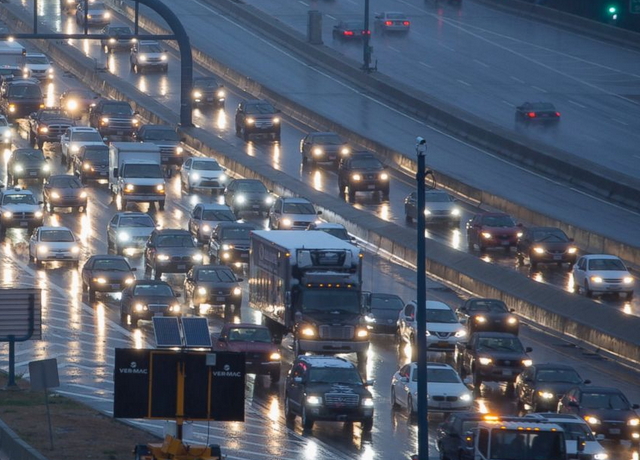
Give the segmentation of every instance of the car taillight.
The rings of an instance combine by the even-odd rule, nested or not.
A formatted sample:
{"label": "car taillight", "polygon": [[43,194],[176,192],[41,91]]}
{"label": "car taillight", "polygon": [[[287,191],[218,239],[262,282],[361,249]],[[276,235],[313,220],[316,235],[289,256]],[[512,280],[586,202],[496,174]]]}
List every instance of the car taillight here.
{"label": "car taillight", "polygon": [[403,24],[405,26],[409,26],[410,24],[410,22],[408,21],[404,21]]}
{"label": "car taillight", "polygon": [[556,117],[560,117],[561,116],[559,112],[555,112]]}
{"label": "car taillight", "polygon": [[363,30],[362,33],[364,35],[370,35],[371,33],[371,31],[369,30]]}
{"label": "car taillight", "polygon": [[534,118],[536,117],[536,113],[534,112],[531,112],[527,113],[527,116],[530,118]]}
{"label": "car taillight", "polygon": [[393,24],[393,22],[391,21],[385,21],[385,25],[388,26],[394,25]]}
{"label": "car taillight", "polygon": [[344,31],[343,35],[344,34],[346,36],[353,36],[354,34],[354,32],[352,31]]}

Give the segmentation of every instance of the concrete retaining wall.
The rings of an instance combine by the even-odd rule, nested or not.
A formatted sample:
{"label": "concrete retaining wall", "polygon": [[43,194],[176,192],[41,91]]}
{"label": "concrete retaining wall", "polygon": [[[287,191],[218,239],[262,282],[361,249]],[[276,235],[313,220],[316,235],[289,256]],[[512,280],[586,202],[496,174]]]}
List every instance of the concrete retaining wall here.
{"label": "concrete retaining wall", "polygon": [[48,459],[26,443],[0,419],[0,451],[10,460],[46,460]]}
{"label": "concrete retaining wall", "polygon": [[[480,296],[501,298],[514,307],[521,316],[556,331],[640,364],[640,338],[636,332],[640,327],[640,317],[633,317],[554,287],[538,283],[521,274],[483,261],[475,256],[461,252],[432,240],[427,240],[427,269],[431,273]],[[339,198],[319,191],[254,158],[203,129],[186,127],[183,132],[189,145],[209,156],[215,157],[226,167],[243,176],[262,180],[270,189],[281,195],[297,195],[305,197],[316,203],[328,220],[343,223],[353,233],[377,247],[408,261],[416,261],[415,234],[413,230],[396,225],[354,208]],[[86,84],[105,95],[121,100],[131,100],[144,117],[154,122],[177,123],[178,114],[157,103],[154,99],[140,92],[131,85],[108,73],[97,74],[94,70],[94,62],[79,51],[66,45],[49,41],[36,41],[36,45],[64,69],[71,70]],[[0,19],[12,24],[15,31],[28,30],[29,18],[20,7],[9,5],[0,10]]]}

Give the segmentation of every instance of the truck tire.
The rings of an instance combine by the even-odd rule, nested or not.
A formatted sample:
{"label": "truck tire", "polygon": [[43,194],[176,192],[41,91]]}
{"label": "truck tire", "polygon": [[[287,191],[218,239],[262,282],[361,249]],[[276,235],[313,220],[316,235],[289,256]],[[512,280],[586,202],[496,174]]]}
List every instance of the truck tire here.
{"label": "truck tire", "polygon": [[92,305],[96,302],[96,294],[95,290],[91,289],[91,286],[88,286],[88,300],[91,306]]}
{"label": "truck tire", "polygon": [[286,393],[284,403],[285,419],[287,423],[291,423],[295,421],[296,415],[291,409],[289,396]]}
{"label": "truck tire", "polygon": [[301,417],[302,419],[303,430],[312,430],[314,425],[314,419],[307,414],[306,407],[307,406],[303,405]]}
{"label": "truck tire", "polygon": [[372,418],[367,418],[362,421],[361,423],[361,427],[363,432],[369,432],[372,430],[373,426],[373,418],[371,417]]}
{"label": "truck tire", "polygon": [[271,384],[277,384],[280,380],[281,373],[281,369],[278,368],[278,369],[271,372],[270,374]]}
{"label": "truck tire", "polygon": [[362,352],[357,352],[357,357],[358,367],[366,367],[368,356],[367,350]]}
{"label": "truck tire", "polygon": [[162,211],[165,209],[165,200],[162,200],[157,202],[158,204],[158,208],[161,212]]}

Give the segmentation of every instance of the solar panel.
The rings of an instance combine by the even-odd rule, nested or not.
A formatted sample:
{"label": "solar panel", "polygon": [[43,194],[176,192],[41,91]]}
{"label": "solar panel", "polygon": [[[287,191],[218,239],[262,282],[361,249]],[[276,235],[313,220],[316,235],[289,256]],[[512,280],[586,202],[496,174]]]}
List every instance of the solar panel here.
{"label": "solar panel", "polygon": [[211,336],[210,331],[209,333],[207,318],[197,317],[182,317],[182,323],[186,346],[189,348],[212,348]]}
{"label": "solar panel", "polygon": [[182,342],[179,325],[177,317],[166,317],[154,316],[152,319],[153,322],[155,338],[157,347],[182,347]]}

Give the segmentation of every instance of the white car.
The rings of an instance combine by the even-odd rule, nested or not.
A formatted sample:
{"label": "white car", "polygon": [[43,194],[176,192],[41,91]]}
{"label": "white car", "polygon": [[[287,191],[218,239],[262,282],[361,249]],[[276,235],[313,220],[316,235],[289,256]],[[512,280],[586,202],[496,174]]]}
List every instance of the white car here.
{"label": "white car", "polygon": [[320,223],[317,216],[321,214],[321,211],[316,211],[312,203],[305,198],[285,197],[279,197],[273,204],[269,212],[269,226],[271,229],[284,230],[305,230],[312,222]]}
{"label": "white car", "polygon": [[591,254],[580,257],[573,267],[572,271],[574,292],[578,292],[581,288],[587,297],[592,297],[597,294],[614,293],[625,293],[627,301],[633,298],[635,280],[620,258],[612,255],[598,254]]}
{"label": "white car", "polygon": [[[455,351],[456,343],[465,341],[467,334],[465,327],[461,324],[453,311],[449,306],[439,301],[430,301],[426,301],[427,338],[427,350],[435,352],[451,352]],[[397,324],[398,326],[398,333],[401,340],[410,344],[412,348],[412,353],[417,359],[417,331],[418,325],[416,319],[416,313],[417,305],[415,301],[411,301],[400,311]]]}
{"label": "white car", "polygon": [[199,203],[194,208],[191,213],[188,223],[188,229],[198,242],[206,244],[209,242],[212,231],[220,222],[236,222],[238,219],[229,206],[221,204],[211,203]]}
{"label": "white car", "polygon": [[191,193],[193,189],[204,189],[222,193],[228,182],[228,177],[225,169],[221,167],[215,159],[210,158],[191,157],[184,162],[180,171],[181,189]]}
{"label": "white car", "polygon": [[42,267],[44,262],[55,261],[63,261],[70,262],[77,267],[79,263],[80,252],[81,248],[78,240],[71,230],[65,227],[47,227],[43,226],[35,229],[29,241],[29,259],[38,267]]}
{"label": "white car", "polygon": [[73,161],[72,156],[77,154],[82,146],[95,145],[106,146],[106,145],[101,135],[96,128],[84,126],[86,127],[69,127],[61,137],[61,163],[71,165]]}
{"label": "white car", "polygon": [[10,149],[12,144],[13,135],[13,131],[12,124],[9,123],[7,119],[4,115],[0,115],[0,144],[5,148]]}
{"label": "white car", "polygon": [[26,76],[31,78],[35,78],[40,81],[53,79],[54,75],[54,68],[46,55],[39,53],[27,53],[25,57],[23,71]]}
{"label": "white car", "polygon": [[[439,363],[427,363],[427,405],[429,411],[445,412],[454,411],[470,411],[473,405],[473,398],[472,393],[462,381],[457,372],[450,365]],[[393,376],[391,386],[391,402],[394,407],[399,405],[407,409],[409,415],[417,414],[417,362],[403,365]]]}
{"label": "white car", "polygon": [[157,41],[143,40],[133,44],[130,56],[130,63],[131,69],[136,73],[141,73],[149,69],[157,69],[165,73],[168,71],[168,54]]}
{"label": "white car", "polygon": [[356,241],[355,237],[351,236],[343,225],[341,224],[325,222],[318,223],[312,222],[307,228],[306,230],[318,231],[322,231],[342,240],[355,245]]}
{"label": "white car", "polygon": [[561,414],[555,413],[534,413],[525,415],[525,417],[540,420],[544,420],[560,426],[563,430],[565,434],[567,455],[571,458],[577,458],[579,453],[577,449],[577,443],[578,437],[582,438],[584,445],[584,450],[580,454],[586,455],[586,458],[590,458],[594,460],[606,460],[608,455],[604,447],[598,442],[591,429],[584,419],[577,415],[565,413]]}
{"label": "white car", "polygon": [[141,212],[118,212],[112,217],[107,226],[107,238],[108,250],[117,254],[131,254],[136,250],[144,249],[146,243],[150,235],[157,227],[156,223],[148,214]]}

